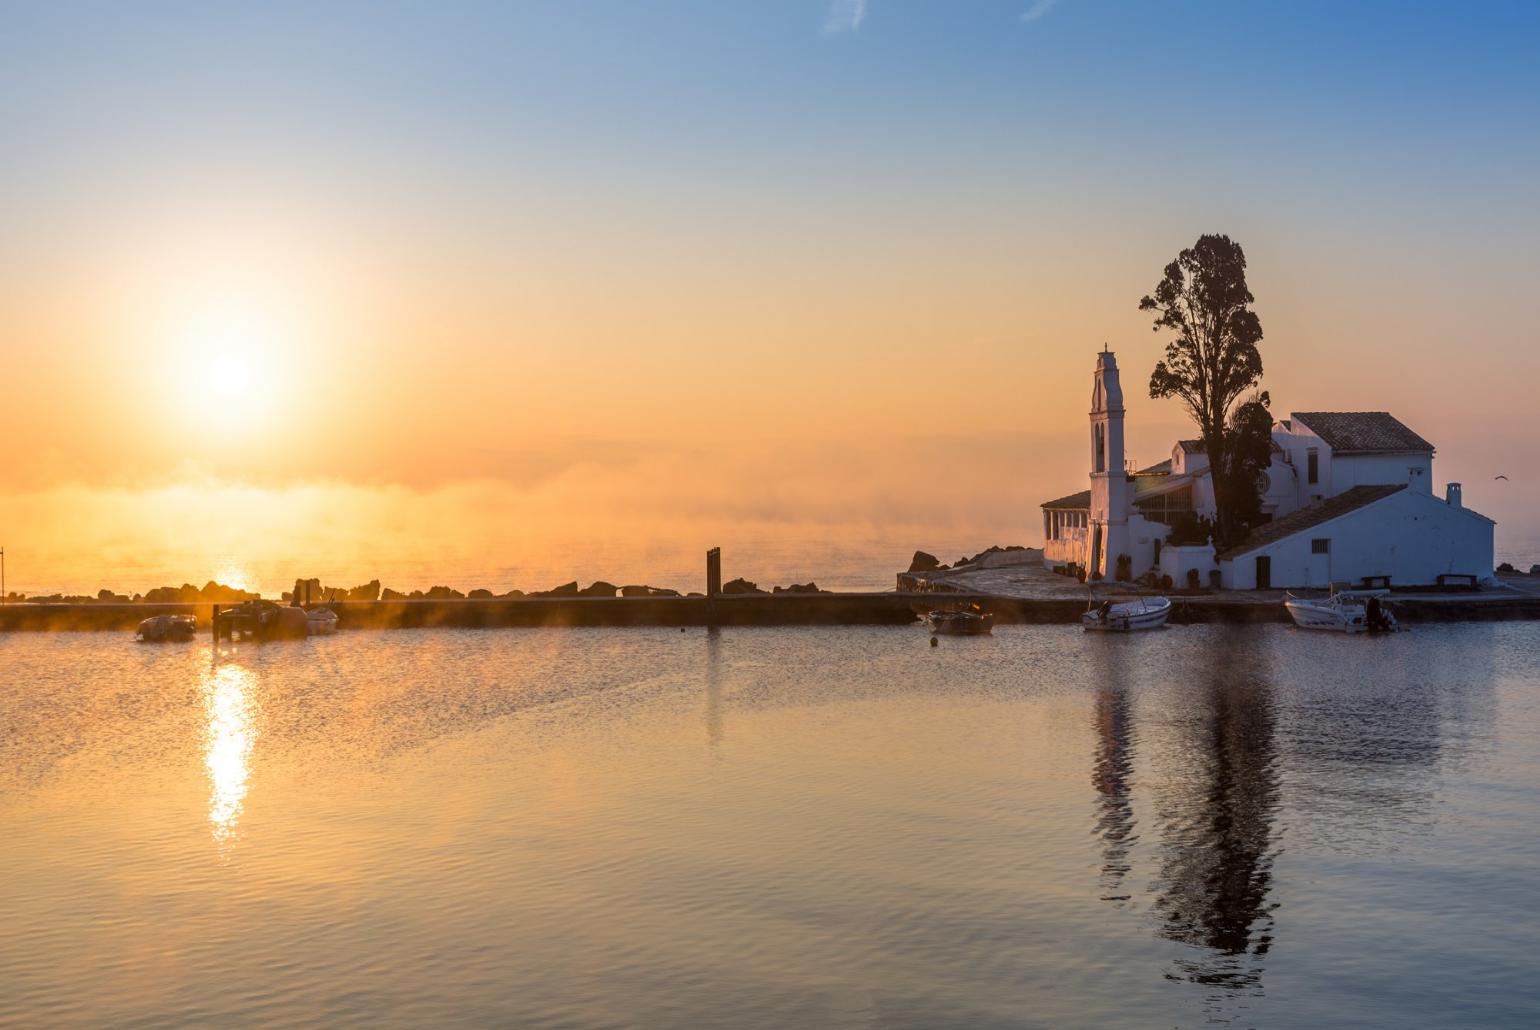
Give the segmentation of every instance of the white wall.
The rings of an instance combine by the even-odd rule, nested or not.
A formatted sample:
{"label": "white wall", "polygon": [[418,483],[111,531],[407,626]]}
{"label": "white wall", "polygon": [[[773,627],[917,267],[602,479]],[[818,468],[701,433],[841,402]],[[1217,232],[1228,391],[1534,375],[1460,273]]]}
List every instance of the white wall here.
{"label": "white wall", "polygon": [[[1450,507],[1441,499],[1408,489],[1338,518],[1221,563],[1222,583],[1226,589],[1255,589],[1255,558],[1265,555],[1271,558],[1271,584],[1274,588],[1325,587],[1332,582],[1356,583],[1366,576],[1390,576],[1393,586],[1433,585],[1440,574],[1471,574],[1487,580],[1493,571],[1493,522],[1468,509]],[[1330,539],[1330,555],[1313,555],[1310,542],[1317,538]]]}
{"label": "white wall", "polygon": [[[1324,441],[1304,427],[1302,423],[1294,422],[1290,432],[1274,432],[1274,439],[1285,451],[1296,473],[1295,481],[1296,493],[1294,508],[1306,506],[1317,497],[1323,498],[1332,494],[1331,483],[1332,450]],[[1313,448],[1318,452],[1318,480],[1315,484],[1308,483],[1308,451]]]}
{"label": "white wall", "polygon": [[[1382,485],[1407,483],[1413,490],[1432,495],[1432,454],[1425,452],[1408,452],[1392,454],[1336,454],[1328,444],[1300,423],[1294,422],[1290,432],[1274,431],[1274,439],[1285,451],[1297,475],[1296,508],[1308,505],[1317,497],[1331,497],[1359,485]],[[1318,481],[1314,484],[1308,483],[1308,451],[1313,448],[1318,452]],[[1280,513],[1291,509],[1279,508]]]}
{"label": "white wall", "polygon": [[1169,527],[1161,523],[1146,519],[1140,515],[1132,514],[1128,519],[1130,545],[1131,575],[1135,578],[1156,567],[1155,554],[1155,541],[1163,542],[1170,531]]}
{"label": "white wall", "polygon": [[1378,455],[1336,455],[1332,456],[1330,476],[1331,495],[1339,494],[1358,485],[1377,485],[1399,483],[1407,483],[1410,488],[1426,494],[1432,494],[1431,455],[1410,453]]}
{"label": "white wall", "polygon": [[1048,567],[1064,566],[1072,563],[1083,566],[1086,564],[1089,541],[1088,531],[1083,528],[1062,528],[1060,538],[1050,538],[1045,540],[1043,555],[1044,564]]}
{"label": "white wall", "polygon": [[1216,568],[1213,545],[1166,546],[1161,550],[1160,572],[1170,576],[1175,588],[1185,588],[1187,584],[1187,573],[1189,569],[1196,569],[1199,575],[1199,585],[1206,588],[1209,584],[1209,572]]}

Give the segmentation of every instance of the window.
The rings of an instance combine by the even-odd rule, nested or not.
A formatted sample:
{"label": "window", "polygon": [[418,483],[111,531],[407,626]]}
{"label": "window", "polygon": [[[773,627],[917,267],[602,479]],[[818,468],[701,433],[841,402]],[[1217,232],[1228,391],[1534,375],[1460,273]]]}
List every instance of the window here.
{"label": "window", "polygon": [[1312,554],[1329,554],[1330,550],[1330,542],[1329,538],[1314,538],[1311,542],[1311,550]]}
{"label": "window", "polygon": [[1094,455],[1093,472],[1105,472],[1106,461],[1105,426],[1099,422],[1094,428]]}
{"label": "window", "polygon": [[1316,484],[1319,478],[1318,461],[1318,453],[1316,449],[1312,448],[1307,451],[1307,482],[1310,484]]}

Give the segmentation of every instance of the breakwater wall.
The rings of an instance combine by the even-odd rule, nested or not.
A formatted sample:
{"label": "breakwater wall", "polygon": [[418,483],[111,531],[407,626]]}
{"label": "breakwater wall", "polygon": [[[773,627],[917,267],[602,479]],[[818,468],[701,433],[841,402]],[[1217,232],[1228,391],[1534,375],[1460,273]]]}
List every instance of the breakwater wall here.
{"label": "breakwater wall", "polygon": [[[339,616],[339,628],[430,628],[689,626],[897,625],[914,623],[924,611],[941,603],[976,602],[995,613],[997,624],[1075,624],[1086,607],[1084,600],[1004,598],[978,594],[885,592],[753,595],[706,597],[464,599],[338,602],[330,606]],[[159,614],[190,614],[197,618],[201,631],[208,631],[213,608],[208,604],[24,604],[0,605],[0,631],[132,631],[142,619]],[[1505,594],[1394,599],[1396,615],[1406,623],[1540,619],[1540,597]],[[1289,622],[1281,602],[1206,596],[1173,597],[1172,624],[1206,623]]]}

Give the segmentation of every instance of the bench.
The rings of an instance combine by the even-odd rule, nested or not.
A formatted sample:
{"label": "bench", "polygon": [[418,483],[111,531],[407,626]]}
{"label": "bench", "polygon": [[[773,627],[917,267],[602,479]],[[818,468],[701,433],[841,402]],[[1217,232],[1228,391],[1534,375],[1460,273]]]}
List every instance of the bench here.
{"label": "bench", "polygon": [[1361,577],[1359,589],[1390,589],[1390,584],[1391,576],[1387,575],[1374,575]]}
{"label": "bench", "polygon": [[1449,587],[1473,590],[1479,589],[1479,583],[1478,576],[1474,574],[1438,574],[1437,579],[1437,585],[1441,588]]}

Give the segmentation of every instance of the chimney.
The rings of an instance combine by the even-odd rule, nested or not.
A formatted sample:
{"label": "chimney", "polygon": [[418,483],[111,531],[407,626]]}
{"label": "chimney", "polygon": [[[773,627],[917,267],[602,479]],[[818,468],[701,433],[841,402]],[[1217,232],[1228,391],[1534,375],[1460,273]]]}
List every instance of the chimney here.
{"label": "chimney", "polygon": [[1449,506],[1457,508],[1462,507],[1461,484],[1457,482],[1449,482],[1446,487],[1446,502]]}

